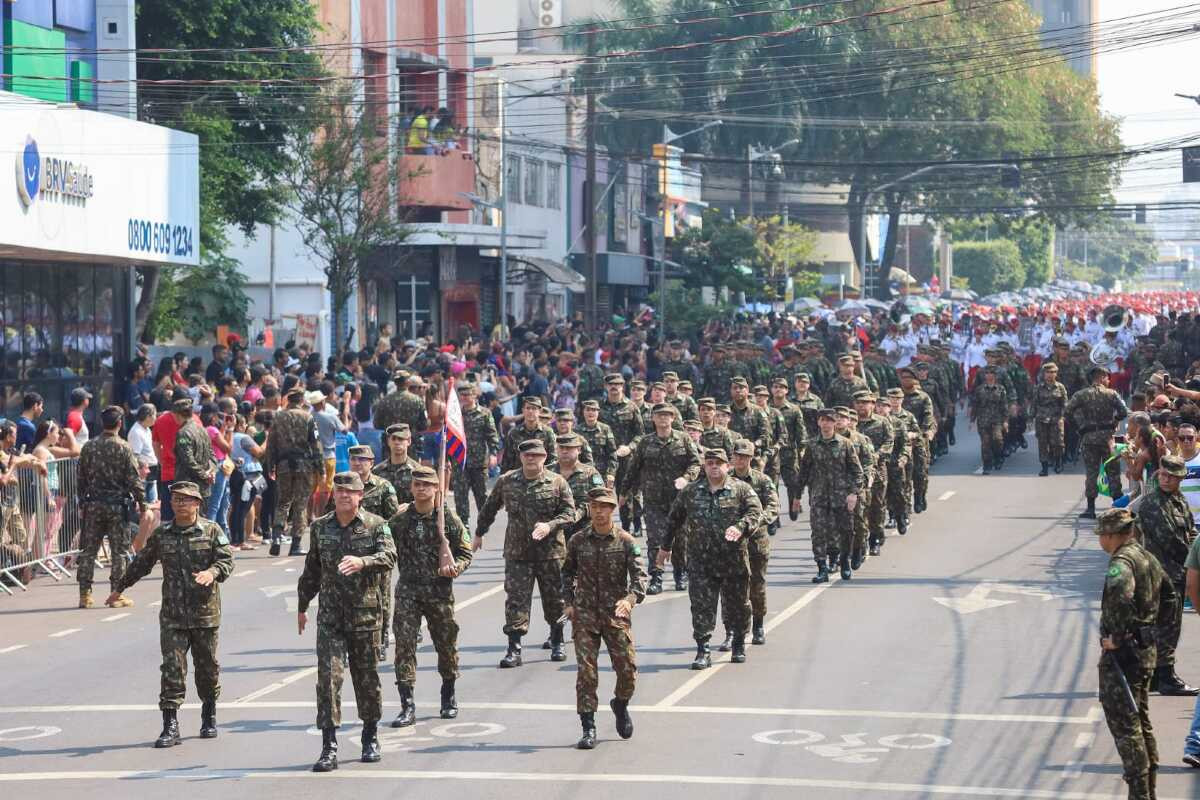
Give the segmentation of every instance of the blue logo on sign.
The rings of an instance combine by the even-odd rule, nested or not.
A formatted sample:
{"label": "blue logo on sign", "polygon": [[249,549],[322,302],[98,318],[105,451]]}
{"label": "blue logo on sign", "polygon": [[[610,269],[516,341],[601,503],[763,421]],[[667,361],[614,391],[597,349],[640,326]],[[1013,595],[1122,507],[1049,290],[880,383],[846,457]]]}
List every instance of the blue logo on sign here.
{"label": "blue logo on sign", "polygon": [[17,174],[18,191],[24,205],[28,207],[38,195],[41,181],[41,160],[36,141],[32,137],[27,135],[24,146],[17,158]]}

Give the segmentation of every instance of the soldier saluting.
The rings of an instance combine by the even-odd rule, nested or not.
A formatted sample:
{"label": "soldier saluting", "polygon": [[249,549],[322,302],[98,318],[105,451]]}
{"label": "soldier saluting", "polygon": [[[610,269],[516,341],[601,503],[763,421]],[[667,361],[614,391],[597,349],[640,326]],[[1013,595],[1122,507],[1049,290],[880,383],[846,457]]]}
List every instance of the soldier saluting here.
{"label": "soldier saluting", "polygon": [[234,562],[229,541],[217,524],[198,515],[203,494],[195,483],[177,480],[170,488],[174,519],[157,527],[122,576],[114,580],[108,604],[113,605],[124,591],[150,572],[156,562],[163,562],[162,602],[159,618],[162,655],[160,705],[164,727],[154,747],[167,748],[181,743],[176,713],[186,693],[187,653],[191,651],[196,673],[195,681],[202,705],[200,738],[215,738],[217,734],[215,713],[220,691],[217,651],[221,609],[219,585],[233,572]]}

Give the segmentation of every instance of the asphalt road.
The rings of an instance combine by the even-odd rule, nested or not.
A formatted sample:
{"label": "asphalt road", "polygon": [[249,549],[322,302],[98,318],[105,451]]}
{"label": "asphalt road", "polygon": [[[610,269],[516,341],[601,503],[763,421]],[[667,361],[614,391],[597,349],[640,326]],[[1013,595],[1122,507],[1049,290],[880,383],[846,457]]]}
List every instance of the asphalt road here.
{"label": "asphalt road", "polygon": [[[978,476],[977,436],[963,430],[953,454],[936,465],[926,513],[917,516],[908,537],[889,536],[882,557],[869,560],[851,581],[813,587],[807,520],[787,521],[772,545],[767,646],[750,648],[747,664],[719,663],[701,674],[688,669],[693,650],[686,593],[667,591],[634,610],[640,672],[634,705],[635,737],[620,741],[605,704],[614,679],[602,656],[600,747],[577,752],[573,659],[554,665],[538,646],[547,631],[536,615],[520,670],[497,670],[504,647],[500,520],[471,570],[457,582],[462,668],[457,721],[438,719],[435,656],[427,642],[420,650],[415,728],[383,729],[384,761],[360,764],[352,688],[346,679],[341,770],[322,776],[308,771],[321,747],[314,721],[315,633],[295,634],[295,586],[301,559],[269,558],[264,550],[243,554],[222,592],[220,739],[198,740],[199,713],[193,687],[181,715],[184,745],[160,752],[151,746],[158,732],[158,572],[132,589],[133,609],[77,610],[75,585],[40,579],[31,592],[0,600],[0,781],[10,797],[136,796],[172,800],[178,792],[221,798],[293,798],[360,789],[377,797],[410,797],[424,790],[498,799],[525,790],[550,799],[619,791],[624,798],[804,796],[826,798],[898,797],[1123,798],[1120,764],[1096,701],[1098,595],[1107,562],[1087,524],[1079,524],[1081,474],[1036,478],[1036,450],[1022,451],[997,476]],[[1194,701],[1153,696],[1152,711],[1163,759],[1158,791],[1163,799],[1200,797],[1200,777],[1179,762]],[[1187,618],[1178,669],[1189,682],[1200,682],[1200,624]],[[381,665],[389,721],[399,708],[390,665]]]}

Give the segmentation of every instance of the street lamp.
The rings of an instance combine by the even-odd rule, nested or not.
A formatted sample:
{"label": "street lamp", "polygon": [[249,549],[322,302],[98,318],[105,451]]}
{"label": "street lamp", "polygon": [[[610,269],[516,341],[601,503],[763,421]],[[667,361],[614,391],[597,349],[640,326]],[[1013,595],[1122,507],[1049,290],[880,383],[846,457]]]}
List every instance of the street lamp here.
{"label": "street lamp", "polygon": [[748,145],[748,156],[747,160],[748,174],[748,216],[753,218],[754,214],[753,171],[753,166],[756,161],[775,156],[784,149],[798,143],[799,139],[794,138],[783,143],[777,147],[760,151],[753,145]]}
{"label": "street lamp", "polygon": [[671,132],[668,126],[664,124],[663,129],[663,144],[669,145],[673,142],[691,135],[699,133],[709,128],[723,125],[723,120],[713,120],[699,127],[681,134],[675,134]]}

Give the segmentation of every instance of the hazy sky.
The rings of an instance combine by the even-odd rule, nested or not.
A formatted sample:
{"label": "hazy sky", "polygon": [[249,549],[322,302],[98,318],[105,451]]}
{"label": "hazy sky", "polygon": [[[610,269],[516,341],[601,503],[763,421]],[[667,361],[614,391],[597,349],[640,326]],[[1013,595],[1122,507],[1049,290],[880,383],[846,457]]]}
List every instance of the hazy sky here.
{"label": "hazy sky", "polygon": [[[1200,104],[1172,96],[1176,92],[1194,95],[1200,94],[1200,71],[1196,70],[1197,54],[1200,50],[1200,32],[1165,44],[1154,44],[1116,52],[1106,52],[1105,40],[1130,29],[1131,25],[1112,21],[1138,14],[1176,9],[1187,14],[1182,20],[1169,23],[1180,27],[1200,23],[1200,4],[1183,0],[1100,0],[1101,36],[1098,75],[1102,106],[1107,112],[1123,118],[1122,137],[1127,147],[1200,132]],[[1127,171],[1120,195],[1122,201],[1153,200],[1165,193],[1177,193],[1182,190],[1179,153],[1172,153],[1140,159]],[[1154,28],[1168,27],[1167,23],[1159,22]]]}

